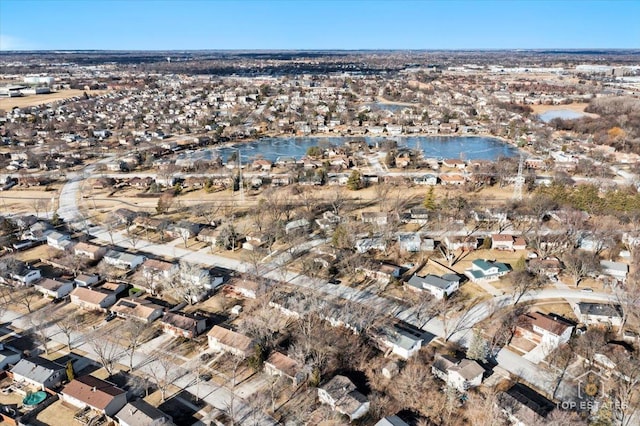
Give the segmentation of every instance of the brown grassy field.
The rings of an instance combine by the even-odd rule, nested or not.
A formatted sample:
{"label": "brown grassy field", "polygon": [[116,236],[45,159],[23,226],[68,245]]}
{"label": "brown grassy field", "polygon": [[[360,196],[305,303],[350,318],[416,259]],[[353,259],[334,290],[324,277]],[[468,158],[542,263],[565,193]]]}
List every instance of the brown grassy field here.
{"label": "brown grassy field", "polygon": [[[31,95],[13,98],[4,98],[0,99],[0,110],[9,110],[16,107],[22,108],[40,105],[47,103],[80,96],[86,91],[78,89],[68,89],[66,90],[62,90],[48,94],[35,95]],[[98,90],[94,91],[87,91],[88,94],[92,96],[106,93],[108,90]]]}
{"label": "brown grassy field", "polygon": [[571,103],[573,104],[559,105],[530,105],[530,106],[535,114],[539,114],[544,113],[551,110],[569,110],[586,114],[587,116],[597,117],[597,114],[586,113],[584,112],[585,108],[590,104],[587,103]]}

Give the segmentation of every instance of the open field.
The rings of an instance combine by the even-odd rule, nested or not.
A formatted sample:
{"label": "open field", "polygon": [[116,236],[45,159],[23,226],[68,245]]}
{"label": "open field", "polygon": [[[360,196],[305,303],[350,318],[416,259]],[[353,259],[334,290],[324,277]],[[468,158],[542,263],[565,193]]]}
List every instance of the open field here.
{"label": "open field", "polygon": [[544,113],[551,110],[570,110],[576,112],[584,113],[585,115],[593,117],[597,117],[597,114],[588,113],[584,112],[585,108],[590,104],[587,103],[571,103],[573,104],[557,105],[530,105],[530,106],[535,114],[539,114]]}
{"label": "open field", "polygon": [[[23,97],[5,98],[0,99],[0,109],[9,110],[16,107],[21,108],[35,106],[83,95],[84,90],[76,89],[67,89],[48,94],[21,96]],[[92,96],[104,94],[108,90],[97,90],[93,91],[86,91],[88,95]]]}

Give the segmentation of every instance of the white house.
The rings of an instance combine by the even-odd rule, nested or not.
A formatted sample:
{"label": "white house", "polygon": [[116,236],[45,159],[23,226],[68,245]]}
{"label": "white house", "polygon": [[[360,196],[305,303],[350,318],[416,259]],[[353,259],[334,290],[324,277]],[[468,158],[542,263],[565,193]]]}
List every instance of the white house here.
{"label": "white house", "polygon": [[459,361],[448,356],[437,355],[432,365],[432,373],[437,377],[444,381],[450,386],[462,392],[481,385],[485,370],[475,361],[467,359]]}
{"label": "white house", "polygon": [[58,250],[64,250],[72,244],[70,240],[71,238],[69,234],[62,233],[55,231],[49,231],[47,235],[47,244],[52,247]]}
{"label": "white house", "polygon": [[318,388],[318,395],[320,402],[328,405],[334,410],[349,417],[351,421],[355,420],[365,415],[369,409],[370,403],[366,397],[358,391],[356,387],[347,377],[340,375],[336,375],[328,382]]}
{"label": "white house", "polygon": [[114,250],[109,250],[104,256],[104,261],[108,264],[120,269],[134,269],[145,261],[145,257],[141,255],[137,255],[126,252],[122,252]]}
{"label": "white house", "polygon": [[53,298],[61,298],[66,296],[73,290],[74,286],[74,282],[61,281],[47,278],[40,281],[34,285],[34,288],[45,296]]}
{"label": "white house", "polygon": [[103,257],[106,252],[106,247],[100,246],[94,244],[82,242],[78,242],[73,249],[75,255],[87,258],[94,261],[99,260]]}
{"label": "white house", "polygon": [[19,272],[11,273],[10,276],[12,279],[24,285],[30,285],[36,282],[42,278],[41,273],[39,269],[33,269],[29,267],[25,267]]}
{"label": "white house", "polygon": [[602,274],[607,275],[623,283],[626,282],[627,277],[629,270],[629,265],[623,263],[604,260],[600,261],[601,270]]}
{"label": "white house", "polygon": [[386,349],[388,353],[392,353],[404,359],[409,359],[422,348],[424,331],[419,330],[397,324],[392,325],[394,326],[384,328],[377,337],[378,342]]}
{"label": "white house", "polygon": [[587,325],[609,325],[618,327],[622,326],[623,314],[622,306],[615,304],[592,303],[584,302],[578,302],[574,308],[574,312],[579,321]]}
{"label": "white house", "polygon": [[446,274],[441,277],[430,274],[424,277],[420,277],[415,274],[406,282],[406,288],[416,291],[421,291],[425,290],[430,292],[435,298],[442,299],[449,296],[459,289],[460,277],[455,274]]}
{"label": "white house", "polygon": [[510,270],[510,268],[507,264],[495,261],[477,259],[472,262],[472,266],[464,272],[472,282],[486,281],[488,282],[497,280],[501,277],[507,274]]}
{"label": "white house", "polygon": [[435,186],[437,183],[437,176],[430,174],[424,174],[426,175],[416,176],[413,179],[413,183],[417,185],[424,185]]}
{"label": "white house", "polygon": [[288,222],[285,226],[285,233],[289,234],[289,233],[307,228],[310,224],[308,220],[303,218],[304,219],[300,219]]}
{"label": "white house", "polygon": [[542,345],[545,352],[547,354],[560,345],[569,341],[573,331],[574,327],[571,323],[559,316],[546,314],[538,312],[524,314],[519,317],[516,332],[528,339]]}
{"label": "white house", "polygon": [[54,362],[40,357],[26,359],[22,359],[10,370],[13,374],[14,381],[25,383],[43,390],[46,388],[52,388],[61,383],[66,376],[66,372],[65,367]]}

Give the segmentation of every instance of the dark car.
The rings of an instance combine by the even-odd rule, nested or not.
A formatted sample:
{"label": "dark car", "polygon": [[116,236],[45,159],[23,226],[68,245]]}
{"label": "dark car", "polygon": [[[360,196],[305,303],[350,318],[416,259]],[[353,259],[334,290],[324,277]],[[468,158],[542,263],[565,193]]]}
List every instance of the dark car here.
{"label": "dark car", "polygon": [[116,318],[118,316],[115,313],[111,312],[107,314],[105,318],[105,321],[110,321]]}
{"label": "dark car", "polygon": [[341,284],[341,280],[336,279],[332,279],[328,281],[328,283],[333,285],[337,285]]}
{"label": "dark car", "polygon": [[207,381],[211,380],[212,376],[210,373],[201,373],[198,377],[200,381]]}

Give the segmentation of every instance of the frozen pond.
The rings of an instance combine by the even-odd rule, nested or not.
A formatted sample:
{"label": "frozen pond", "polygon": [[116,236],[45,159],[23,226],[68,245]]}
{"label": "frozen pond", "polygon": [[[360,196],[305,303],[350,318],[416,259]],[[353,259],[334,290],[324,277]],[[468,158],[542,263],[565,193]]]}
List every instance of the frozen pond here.
{"label": "frozen pond", "polygon": [[292,157],[299,159],[305,155],[309,147],[316,146],[326,147],[331,145],[339,146],[350,140],[363,140],[370,145],[375,145],[389,139],[397,141],[399,147],[406,147],[412,149],[420,148],[423,152],[425,158],[462,158],[466,160],[482,159],[489,160],[494,160],[500,157],[513,157],[518,155],[518,150],[513,146],[496,138],[477,136],[470,137],[405,136],[401,137],[352,137],[287,137],[265,138],[255,141],[235,144],[217,148],[208,148],[205,155],[200,151],[190,154],[205,159],[219,155],[225,163],[229,156],[240,151],[243,164],[260,157],[274,162],[278,157]]}
{"label": "frozen pond", "polygon": [[538,115],[543,122],[547,123],[556,118],[564,119],[565,120],[569,120],[581,118],[585,116],[585,114],[580,112],[575,111],[566,109],[558,109],[554,110],[550,110]]}

